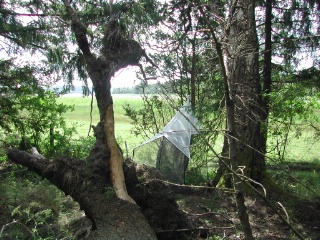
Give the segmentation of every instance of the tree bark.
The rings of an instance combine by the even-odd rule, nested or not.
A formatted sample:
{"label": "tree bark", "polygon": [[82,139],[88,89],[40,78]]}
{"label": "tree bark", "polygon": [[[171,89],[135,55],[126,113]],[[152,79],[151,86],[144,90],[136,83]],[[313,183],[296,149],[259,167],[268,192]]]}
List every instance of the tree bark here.
{"label": "tree bark", "polygon": [[[81,209],[85,211],[86,216],[92,221],[92,228],[87,239],[115,239],[157,239],[155,231],[189,227],[185,215],[179,211],[173,195],[163,184],[149,182],[143,182],[137,179],[151,180],[140,174],[140,176],[132,174],[134,166],[130,168],[126,167],[127,176],[131,176],[131,179],[126,181],[123,168],[124,163],[121,151],[115,140],[113,103],[110,80],[116,71],[129,65],[139,65],[140,58],[144,56],[150,61],[141,47],[136,41],[125,37],[115,15],[111,15],[105,27],[105,31],[99,58],[92,53],[89,44],[86,25],[79,20],[69,1],[63,0],[71,25],[71,29],[85,60],[88,74],[92,81],[100,116],[99,122],[94,129],[96,141],[86,161],[67,159],[48,160],[35,154],[31,155],[13,148],[8,152],[8,156],[11,160],[28,168],[45,178],[79,203]],[[128,189],[133,198],[129,196]],[[160,236],[165,236],[162,232]]]}
{"label": "tree bark", "polygon": [[231,164],[231,168],[233,171],[233,175],[232,173],[233,179],[234,189],[236,190],[236,194],[235,198],[237,207],[238,215],[245,235],[247,240],[253,240],[252,232],[246,207],[243,192],[243,185],[240,177],[241,173],[239,171],[238,158],[237,145],[235,135],[236,137],[235,128],[236,127],[235,120],[235,105],[233,101],[230,97],[226,97],[226,106],[227,118],[228,134],[229,156],[229,160]]}
{"label": "tree bark", "polygon": [[110,161],[111,177],[111,181],[115,190],[117,196],[121,199],[135,204],[135,201],[128,195],[126,187],[124,175],[123,170],[123,166],[122,168],[123,162],[122,153],[121,153],[116,141],[114,133],[114,118],[113,105],[110,105],[106,112],[104,127],[104,131],[107,138],[108,147],[110,151]]}
{"label": "tree bark", "polygon": [[229,26],[226,30],[226,43],[224,46],[224,53],[229,85],[229,90],[235,105],[235,133],[234,137],[237,145],[237,153],[238,163],[243,169],[245,175],[257,181],[263,179],[265,172],[264,143],[264,137],[261,130],[261,118],[262,114],[261,99],[261,91],[259,75],[258,51],[258,43],[255,22],[255,10],[254,1],[243,0],[233,1],[229,14]]}
{"label": "tree bark", "polygon": [[49,181],[63,191],[67,195],[71,195],[79,204],[82,210],[84,210],[86,215],[92,222],[92,230],[86,239],[130,239],[134,240],[139,239],[144,235],[143,239],[156,239],[155,234],[146,219],[137,205],[122,200],[116,196],[114,190],[108,186],[106,179],[94,173],[93,168],[87,162],[78,160],[64,159],[49,160],[43,157],[39,157],[35,154],[31,154],[15,149],[10,149],[7,156],[16,163],[20,164],[27,167]]}
{"label": "tree bark", "polygon": [[[9,152],[9,157],[18,163],[29,167],[34,171],[47,178],[66,193],[71,195],[80,205],[92,221],[94,232],[90,235],[92,239],[141,239],[141,235],[148,239],[155,239],[155,235],[132,198],[128,195],[123,170],[123,158],[115,139],[113,104],[110,81],[115,72],[129,65],[138,65],[141,58],[145,53],[139,44],[134,40],[126,39],[116,18],[112,13],[106,25],[100,56],[96,57],[91,51],[87,35],[87,29],[85,24],[79,20],[69,1],[65,0],[63,2],[71,24],[71,30],[75,36],[76,40],[85,60],[88,74],[92,81],[100,116],[100,120],[95,130],[96,142],[86,163],[78,169],[68,165],[71,163],[58,160],[51,163],[47,161],[37,162],[31,157],[20,152],[13,151]],[[87,167],[91,172],[80,172]],[[20,163],[19,156],[23,156]],[[108,201],[103,200],[108,197]],[[59,172],[55,171],[60,168]]]}

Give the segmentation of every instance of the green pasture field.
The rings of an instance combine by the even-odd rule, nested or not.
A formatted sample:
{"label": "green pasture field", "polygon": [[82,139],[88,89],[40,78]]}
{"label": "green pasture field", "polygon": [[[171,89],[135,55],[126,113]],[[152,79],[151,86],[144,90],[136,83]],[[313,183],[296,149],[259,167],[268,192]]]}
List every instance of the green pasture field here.
{"label": "green pasture field", "polygon": [[[139,95],[128,94],[124,95],[113,95],[115,118],[115,132],[117,140],[119,143],[121,148],[125,151],[125,143],[126,141],[130,156],[132,152],[132,149],[136,146],[142,143],[144,140],[142,137],[136,136],[131,132],[133,126],[129,117],[125,116],[125,111],[123,107],[125,104],[129,104],[138,108],[142,106],[143,101]],[[64,115],[68,122],[69,126],[75,125],[78,133],[78,137],[86,137],[88,134],[90,123],[91,101],[91,97],[73,96],[63,96],[58,99],[58,103],[62,103],[68,106],[74,106],[74,111],[68,112]],[[92,120],[92,125],[96,126],[99,120],[99,115],[97,105],[95,99],[93,99]],[[91,136],[93,134],[91,129]]]}
{"label": "green pasture field", "polygon": [[[309,126],[305,126],[308,124],[303,124],[299,118],[296,122],[296,125],[291,127],[291,131],[288,136],[288,141],[286,149],[285,160],[287,162],[320,162],[320,133],[318,129],[320,128],[316,125],[315,128]],[[276,136],[269,135],[268,138],[268,145],[269,149],[274,148],[278,144]],[[314,116],[320,119],[320,110],[315,110]],[[273,155],[269,154],[267,155],[272,158],[277,158]],[[283,136],[279,136],[279,141],[285,137]]]}
{"label": "green pasture field", "polygon": [[[129,155],[131,154],[134,147],[140,144],[145,140],[140,136],[135,136],[131,131],[133,126],[129,117],[125,116],[125,112],[123,106],[128,103],[138,109],[142,107],[143,102],[140,95],[130,94],[113,94],[115,118],[115,132],[117,140],[124,151],[125,147],[125,143],[126,141],[129,151]],[[298,137],[295,133],[291,133],[288,138],[288,145],[286,149],[286,160],[295,161],[319,161],[320,138],[314,135],[314,131],[311,129],[304,129]],[[70,106],[74,106],[74,112],[66,112],[65,116],[70,126],[75,125],[79,137],[83,137],[87,136],[90,124],[91,97],[74,96],[76,97],[70,96],[63,96],[58,99],[58,102]],[[92,125],[96,125],[99,118],[95,98],[93,102],[92,121]],[[276,140],[272,138],[269,138],[268,145],[271,147],[276,144]],[[277,158],[269,154],[268,156],[272,158]],[[320,112],[315,113],[320,115]],[[271,160],[269,164],[272,164]]]}

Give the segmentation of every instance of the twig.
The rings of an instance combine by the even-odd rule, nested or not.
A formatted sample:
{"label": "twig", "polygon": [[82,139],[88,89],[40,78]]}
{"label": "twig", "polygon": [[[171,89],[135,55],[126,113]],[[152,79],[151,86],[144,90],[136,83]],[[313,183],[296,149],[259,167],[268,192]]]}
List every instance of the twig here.
{"label": "twig", "polygon": [[91,93],[91,97],[90,112],[90,121],[89,128],[87,136],[89,137],[92,126],[92,119],[93,105],[93,86],[92,88]]}
{"label": "twig", "polygon": [[155,232],[157,233],[162,233],[177,232],[181,232],[198,231],[208,231],[216,229],[232,229],[236,227],[232,226],[230,227],[220,227],[204,228],[197,228],[183,229],[167,230],[161,230]]}
{"label": "twig", "polygon": [[145,58],[147,62],[148,62],[154,67],[158,69],[160,68],[152,61],[152,60],[146,53],[144,50],[143,55]]}
{"label": "twig", "polygon": [[162,182],[169,185],[175,186],[179,188],[179,187],[183,188],[196,189],[207,189],[218,190],[216,191],[220,190],[225,192],[234,193],[236,192],[232,189],[226,188],[220,188],[208,186],[194,186],[179,184],[174,183],[166,181],[166,180],[157,179],[153,179],[148,182],[154,181],[157,181]]}
{"label": "twig", "polygon": [[267,195],[267,193],[265,187],[260,183],[256,181],[255,181],[252,179],[243,175],[242,176],[242,177],[249,181],[255,183],[253,184],[259,185],[263,190],[265,198]]}
{"label": "twig", "polygon": [[141,64],[137,64],[139,67],[141,71],[145,81],[150,80],[154,80],[158,78],[156,77],[146,77],[146,75],[142,65]]}
{"label": "twig", "polygon": [[201,207],[209,212],[202,214],[195,214],[199,216],[207,214],[213,214],[222,216],[222,217],[228,221],[228,222],[233,224],[233,221],[226,217],[225,214],[220,213],[216,212],[214,212],[209,208],[205,206],[201,206]]}
{"label": "twig", "polygon": [[288,214],[284,206],[279,202],[276,203],[280,206],[281,206],[281,207],[285,213],[287,218],[287,222],[290,223],[289,215]]}
{"label": "twig", "polygon": [[[277,214],[285,225],[287,225],[294,233],[298,238],[304,240],[304,238],[290,223],[290,222],[286,220],[277,210],[275,207],[263,194],[250,184],[249,184],[245,181],[244,181],[246,184],[248,186],[264,200],[267,205],[271,208],[273,212]],[[285,212],[287,216],[287,219],[289,220],[289,218],[286,211]],[[280,206],[284,207],[281,205],[280,205]]]}
{"label": "twig", "polygon": [[34,235],[30,229],[25,225],[16,220],[14,220],[11,222],[3,225],[0,232],[0,239],[2,236],[3,232],[7,226],[8,227],[10,225],[14,224],[18,224],[22,226],[34,237]]}

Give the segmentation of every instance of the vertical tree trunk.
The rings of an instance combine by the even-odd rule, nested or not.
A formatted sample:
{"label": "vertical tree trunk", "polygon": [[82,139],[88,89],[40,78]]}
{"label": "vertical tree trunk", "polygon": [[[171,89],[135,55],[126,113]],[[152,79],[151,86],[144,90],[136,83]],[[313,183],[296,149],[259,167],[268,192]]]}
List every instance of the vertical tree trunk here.
{"label": "vertical tree trunk", "polygon": [[196,91],[196,57],[196,39],[194,36],[194,39],[190,41],[192,46],[192,50],[191,69],[191,80],[190,78],[191,84],[191,107],[193,112],[195,111],[195,107]]}
{"label": "vertical tree trunk", "polygon": [[265,38],[264,61],[263,75],[262,88],[262,94],[263,92],[262,101],[262,117],[261,121],[263,125],[261,130],[263,139],[262,152],[264,153],[266,152],[267,138],[268,121],[269,109],[270,109],[269,104],[269,95],[271,91],[272,77],[271,72],[272,74],[272,41],[271,37],[272,25],[272,0],[266,0],[265,13]]}
{"label": "vertical tree trunk", "polygon": [[[200,11],[205,18],[208,24],[215,43],[216,48],[223,76],[224,84],[225,101],[226,105],[227,122],[226,139],[228,140],[228,144],[229,160],[231,165],[231,170],[230,168],[225,161],[223,162],[226,169],[232,171],[233,181],[234,187],[236,191],[236,196],[235,196],[238,214],[246,239],[250,240],[254,239],[253,237],[246,206],[245,205],[242,183],[240,176],[242,171],[239,171],[238,158],[239,154],[238,147],[239,145],[237,141],[238,138],[237,133],[236,103],[236,97],[234,93],[232,82],[233,78],[232,70],[237,67],[238,62],[230,61],[230,56],[226,46],[224,52],[221,47],[221,43],[217,39],[213,27],[209,23],[208,19],[206,18],[202,8],[200,6]],[[231,4],[230,19],[231,19],[230,23],[234,22],[233,17],[234,12],[234,8],[239,6]],[[228,37],[233,30],[232,28],[232,24],[230,24],[230,29],[226,29],[226,37]],[[246,69],[250,69],[252,66],[248,65]],[[236,47],[237,45],[232,46],[231,44],[227,47]],[[234,4],[239,3],[236,0]],[[241,17],[244,13],[240,13]],[[234,27],[240,27],[235,25]],[[234,41],[236,39],[230,39]],[[226,140],[224,143],[226,144]]]}
{"label": "vertical tree trunk", "polygon": [[[227,128],[227,134],[229,149],[229,157],[231,168],[233,171],[233,182],[236,192],[236,196],[235,196],[239,218],[247,240],[255,239],[253,238],[246,207],[244,201],[243,189],[241,179],[238,174],[241,174],[242,164],[246,164],[250,167],[250,163],[245,163],[247,156],[244,157],[243,152],[238,150],[242,140],[239,133],[239,129],[243,129],[243,127],[239,125],[240,112],[238,110],[239,104],[242,100],[240,95],[245,87],[239,85],[244,84],[238,80],[252,82],[260,75],[255,76],[254,73],[255,62],[254,56],[255,54],[254,49],[255,45],[250,44],[253,39],[245,38],[244,36],[249,29],[243,28],[240,21],[249,18],[250,20],[250,7],[254,12],[254,6],[245,5],[251,1],[242,0],[244,1],[231,1],[232,3],[230,7],[230,28],[226,30],[226,38],[229,44],[226,45],[224,51],[224,59],[227,83],[226,96]],[[250,137],[250,128],[247,129]],[[244,50],[248,51],[247,57]],[[248,34],[251,38],[255,36]],[[243,49],[236,49],[241,47],[243,45]],[[243,122],[246,118],[241,118]],[[250,79],[243,80],[248,77]],[[238,10],[234,11],[236,7]],[[237,92],[237,87],[239,87]]]}
{"label": "vertical tree trunk", "polygon": [[253,240],[252,232],[246,207],[243,193],[243,189],[241,179],[237,173],[239,173],[239,167],[237,158],[238,156],[236,139],[235,126],[236,126],[235,121],[235,105],[233,101],[230,97],[226,97],[226,109],[227,115],[228,135],[229,155],[229,159],[231,164],[231,168],[233,171],[233,175],[232,173],[233,179],[234,187],[236,191],[236,195],[235,197],[238,213],[239,218],[245,234],[247,240]]}
{"label": "vertical tree trunk", "polygon": [[255,180],[260,181],[263,177],[265,172],[264,145],[264,138],[261,129],[261,117],[262,113],[261,104],[261,92],[259,75],[258,52],[258,43],[255,22],[255,10],[254,1],[246,0],[233,1],[229,15],[229,20],[230,26],[226,31],[227,44],[225,46],[225,62],[227,66],[227,70],[230,93],[235,104],[235,137],[237,145],[237,150],[238,164],[243,170],[245,175]]}

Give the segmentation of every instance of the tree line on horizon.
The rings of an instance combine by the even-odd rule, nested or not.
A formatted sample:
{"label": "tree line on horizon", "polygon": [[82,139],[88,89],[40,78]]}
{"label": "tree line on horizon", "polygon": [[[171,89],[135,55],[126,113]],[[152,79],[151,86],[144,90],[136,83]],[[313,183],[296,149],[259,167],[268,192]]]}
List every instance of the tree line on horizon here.
{"label": "tree line on horizon", "polygon": [[167,94],[175,93],[174,92],[172,89],[171,84],[170,82],[160,83],[161,82],[153,83],[149,84],[151,83],[142,82],[142,83],[135,85],[131,87],[119,87],[111,88],[112,95],[113,94],[163,94],[165,90],[166,95]]}

